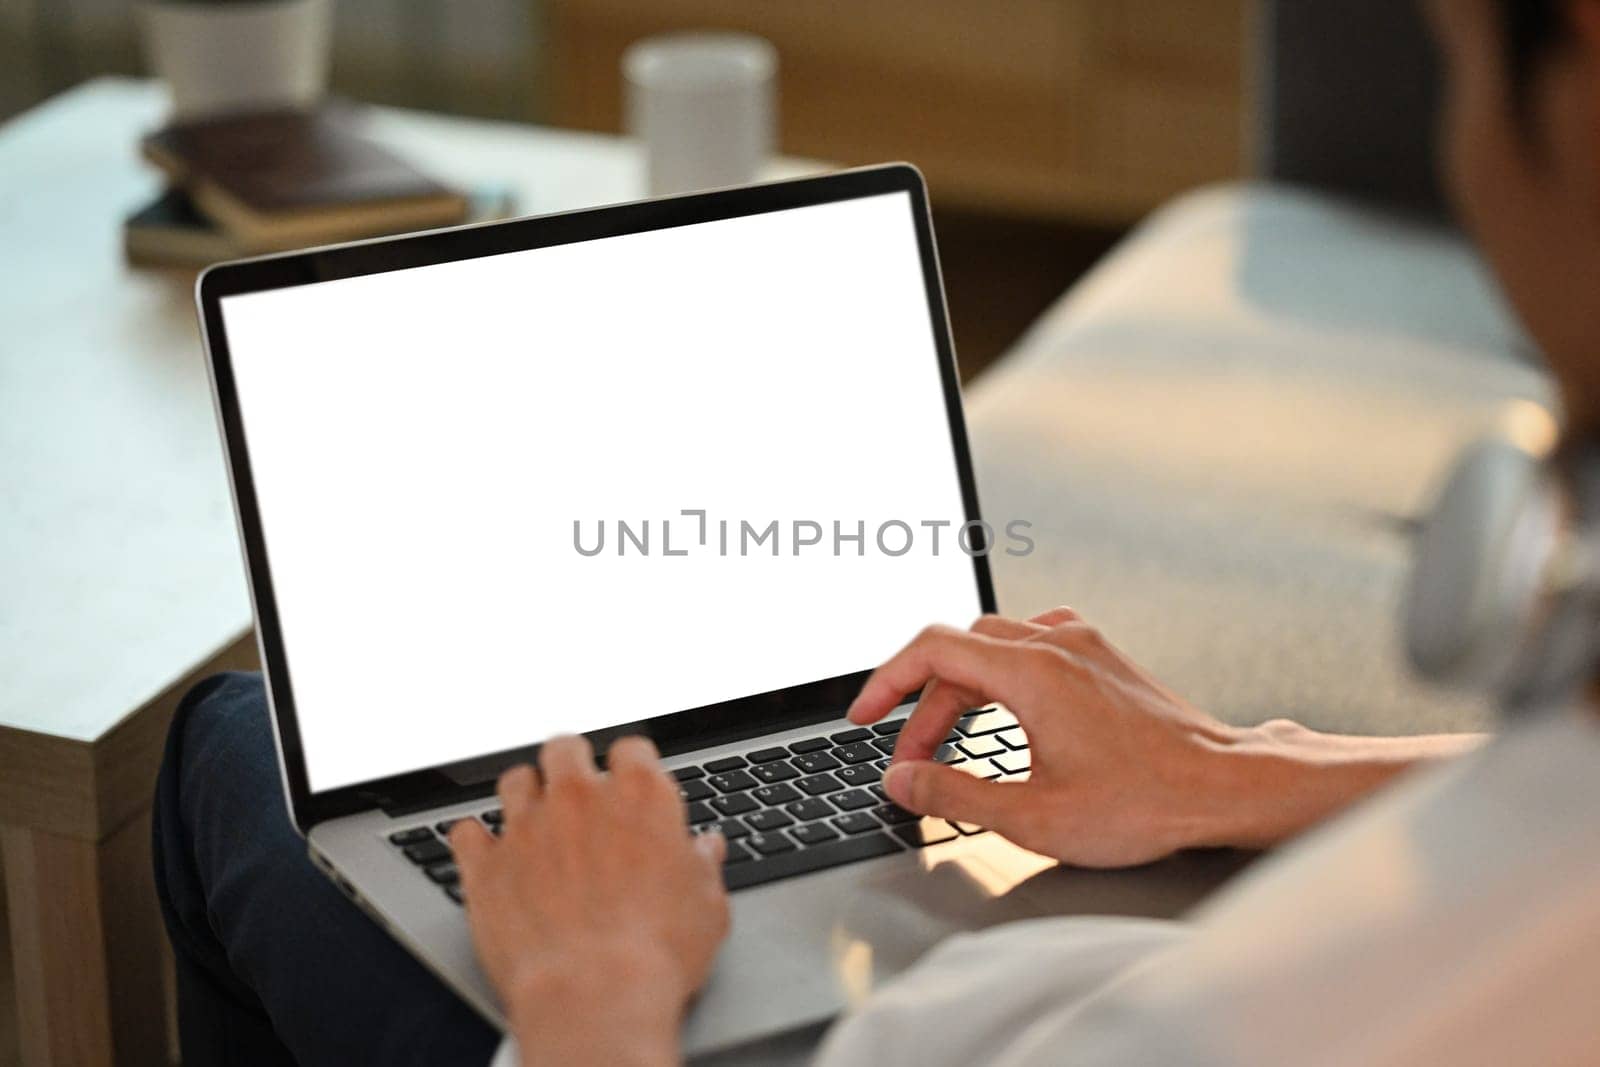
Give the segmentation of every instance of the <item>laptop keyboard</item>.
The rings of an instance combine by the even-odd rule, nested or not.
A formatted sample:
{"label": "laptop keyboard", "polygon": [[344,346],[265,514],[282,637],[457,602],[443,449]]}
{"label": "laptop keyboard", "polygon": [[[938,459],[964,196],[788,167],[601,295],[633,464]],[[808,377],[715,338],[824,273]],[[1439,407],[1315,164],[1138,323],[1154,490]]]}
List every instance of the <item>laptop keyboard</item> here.
{"label": "laptop keyboard", "polygon": [[[672,770],[684,800],[690,832],[722,831],[728,845],[723,874],[727,889],[734,890],[985,832],[983,827],[914,815],[889,801],[880,783],[904,720],[900,719],[750,751]],[[1002,709],[985,707],[965,714],[933,758],[985,779],[1013,778],[1030,770],[1028,744],[1013,715]],[[463,899],[458,873],[444,838],[455,819],[391,832],[389,842],[458,905]],[[503,813],[493,808],[477,815],[493,833],[499,833]]]}

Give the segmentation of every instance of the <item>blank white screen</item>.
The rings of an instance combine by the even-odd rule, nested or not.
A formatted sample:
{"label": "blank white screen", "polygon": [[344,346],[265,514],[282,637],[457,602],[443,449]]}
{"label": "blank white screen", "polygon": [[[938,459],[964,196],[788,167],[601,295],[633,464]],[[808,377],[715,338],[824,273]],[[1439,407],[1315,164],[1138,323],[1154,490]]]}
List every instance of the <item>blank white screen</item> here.
{"label": "blank white screen", "polygon": [[[930,621],[965,625],[981,609],[971,560],[952,544],[964,513],[908,194],[894,194],[225,298],[221,305],[311,789],[322,790],[857,671],[875,664]],[[716,522],[820,522],[825,543],[794,555],[785,529],[781,556],[716,552]],[[898,559],[875,550],[873,532],[886,520],[949,521],[936,554],[925,528]],[[651,521],[651,554],[618,554],[615,520]],[[832,554],[833,521],[867,524],[866,554]],[[575,519],[589,548],[603,519],[607,550],[587,558],[574,549]],[[712,545],[699,548],[697,523],[680,510],[706,509]],[[673,518],[672,542],[689,556],[662,556],[660,522]]]}

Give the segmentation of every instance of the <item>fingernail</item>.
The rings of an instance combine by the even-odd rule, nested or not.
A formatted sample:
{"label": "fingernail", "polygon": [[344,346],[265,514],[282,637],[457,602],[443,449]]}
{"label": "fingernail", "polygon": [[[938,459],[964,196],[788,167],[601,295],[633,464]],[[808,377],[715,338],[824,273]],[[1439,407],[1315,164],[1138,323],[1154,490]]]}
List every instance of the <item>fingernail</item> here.
{"label": "fingernail", "polygon": [[711,859],[720,860],[726,853],[726,840],[719,828],[697,832],[694,836],[693,846],[704,855]]}

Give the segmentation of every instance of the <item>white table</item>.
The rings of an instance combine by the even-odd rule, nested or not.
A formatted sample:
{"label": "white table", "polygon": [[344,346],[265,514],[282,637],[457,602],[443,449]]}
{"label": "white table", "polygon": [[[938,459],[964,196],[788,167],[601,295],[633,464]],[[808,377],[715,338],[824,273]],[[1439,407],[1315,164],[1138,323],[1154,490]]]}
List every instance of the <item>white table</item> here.
{"label": "white table", "polygon": [[[210,672],[255,663],[251,617],[188,278],[134,272],[121,263],[119,223],[156,194],[160,180],[137,159],[138,136],[161,123],[165,99],[152,84],[100,79],[66,93],[0,127],[0,248],[6,275],[0,290],[0,717],[0,821],[24,1063],[156,1063],[166,1059],[160,935],[150,876],[147,817],[166,723],[183,691]],[[461,184],[502,183],[515,190],[519,213],[539,213],[637,198],[642,187],[642,164],[632,144],[616,138],[377,109],[370,132],[439,177]],[[816,168],[781,162],[775,175]]]}

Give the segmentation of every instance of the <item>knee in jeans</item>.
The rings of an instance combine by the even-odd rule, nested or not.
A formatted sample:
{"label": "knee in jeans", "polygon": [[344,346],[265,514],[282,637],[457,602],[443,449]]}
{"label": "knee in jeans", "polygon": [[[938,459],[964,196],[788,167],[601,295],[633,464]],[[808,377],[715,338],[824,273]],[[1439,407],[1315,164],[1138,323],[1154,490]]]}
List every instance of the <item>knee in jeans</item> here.
{"label": "knee in jeans", "polygon": [[204,679],[184,696],[172,723],[168,757],[207,751],[248,751],[272,746],[266,717],[264,687],[259,672],[227,672]]}

